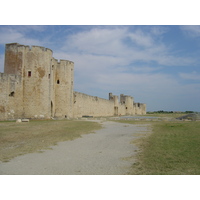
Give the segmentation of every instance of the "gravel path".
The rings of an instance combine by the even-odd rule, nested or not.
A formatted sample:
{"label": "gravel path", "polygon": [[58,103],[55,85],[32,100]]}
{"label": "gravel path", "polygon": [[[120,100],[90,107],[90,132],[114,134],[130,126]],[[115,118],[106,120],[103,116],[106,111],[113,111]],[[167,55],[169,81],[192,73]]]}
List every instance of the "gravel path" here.
{"label": "gravel path", "polygon": [[52,150],[46,150],[42,153],[32,153],[17,157],[6,163],[0,163],[0,175],[7,174],[12,175],[16,174],[21,175],[120,175],[127,174],[131,166],[134,162],[133,156],[137,147],[130,142],[138,137],[138,132],[140,136],[148,131],[148,125],[134,125],[105,121],[103,123],[103,129],[99,130],[94,133],[88,134],[72,141],[61,142],[57,145],[52,147]]}

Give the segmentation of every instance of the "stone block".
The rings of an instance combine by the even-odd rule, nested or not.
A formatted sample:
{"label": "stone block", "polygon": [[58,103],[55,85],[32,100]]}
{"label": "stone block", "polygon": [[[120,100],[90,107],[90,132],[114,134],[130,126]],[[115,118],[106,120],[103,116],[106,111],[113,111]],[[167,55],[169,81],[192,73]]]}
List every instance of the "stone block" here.
{"label": "stone block", "polygon": [[20,121],[25,122],[29,122],[29,119],[23,119]]}

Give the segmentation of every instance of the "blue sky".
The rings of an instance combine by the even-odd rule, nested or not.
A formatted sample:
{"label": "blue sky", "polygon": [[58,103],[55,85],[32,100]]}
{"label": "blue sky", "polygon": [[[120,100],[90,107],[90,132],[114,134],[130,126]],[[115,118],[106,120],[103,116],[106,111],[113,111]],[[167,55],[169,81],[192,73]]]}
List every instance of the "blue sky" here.
{"label": "blue sky", "polygon": [[135,102],[147,103],[147,111],[162,110],[186,111],[187,110],[200,111],[200,26],[167,26],[169,25],[161,26],[137,26],[110,26],[92,25],[86,26],[82,25],[66,26],[55,25],[45,26],[24,26],[26,25],[14,26],[9,25],[7,26],[0,26],[0,72],[3,72],[4,54],[5,44],[15,42],[27,45],[37,45],[46,47],[53,50],[53,56],[57,59],[65,59],[74,61],[75,65],[75,73],[74,90],[85,93],[90,95],[102,97],[107,99],[109,91],[117,95],[124,94],[133,96]]}

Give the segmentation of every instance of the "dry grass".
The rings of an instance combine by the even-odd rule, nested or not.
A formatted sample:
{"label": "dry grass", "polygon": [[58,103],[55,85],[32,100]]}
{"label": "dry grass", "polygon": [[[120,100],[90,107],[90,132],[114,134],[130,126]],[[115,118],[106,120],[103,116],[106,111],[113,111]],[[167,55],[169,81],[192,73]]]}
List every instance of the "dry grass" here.
{"label": "dry grass", "polygon": [[24,154],[39,151],[37,152],[42,152],[42,150],[51,148],[51,146],[55,145],[59,142],[68,140],[72,140],[79,137],[83,134],[91,133],[93,131],[101,128],[101,125],[95,122],[66,120],[45,120],[43,121],[31,121],[28,123],[3,122],[0,123],[0,161],[6,162],[15,157]]}
{"label": "dry grass", "polygon": [[186,115],[185,113],[154,113],[150,114],[147,114],[143,116],[157,117],[163,117],[176,118]]}

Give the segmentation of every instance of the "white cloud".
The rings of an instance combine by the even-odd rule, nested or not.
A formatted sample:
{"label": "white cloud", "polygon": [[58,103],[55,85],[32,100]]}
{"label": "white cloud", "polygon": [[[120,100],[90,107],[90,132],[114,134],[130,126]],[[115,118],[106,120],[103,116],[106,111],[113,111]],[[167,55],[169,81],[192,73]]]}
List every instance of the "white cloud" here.
{"label": "white cloud", "polygon": [[191,80],[200,81],[200,74],[195,71],[191,72],[193,73],[179,73],[179,76],[183,79],[187,80]]}
{"label": "white cloud", "polygon": [[151,35],[146,34],[140,30],[136,30],[136,31],[129,33],[128,35],[132,41],[136,44],[140,46],[149,47],[153,46],[154,42],[152,37],[151,36]]}
{"label": "white cloud", "polygon": [[153,35],[157,36],[161,36],[169,31],[169,28],[165,26],[152,26],[150,29],[150,31]]}
{"label": "white cloud", "polygon": [[200,37],[200,26],[198,25],[186,25],[184,26],[180,26],[180,29],[185,32],[188,36],[193,37]]}
{"label": "white cloud", "polygon": [[123,38],[126,31],[127,30],[123,28],[121,29],[118,28],[114,29],[107,29],[95,28],[88,31],[81,32],[67,37],[67,41],[66,42],[64,47],[63,45],[63,50],[67,50],[70,49],[78,51],[80,53],[85,52],[83,53],[87,54],[108,55],[115,55],[113,56],[119,55],[119,54],[121,50],[121,54],[123,54],[124,46],[121,41]]}
{"label": "white cloud", "polygon": [[42,44],[39,40],[30,38],[26,36],[24,36],[26,35],[22,33],[24,32],[21,32],[16,29],[9,26],[3,26],[5,27],[1,27],[0,32],[0,44],[12,43],[16,43],[15,42],[27,45],[40,45]]}
{"label": "white cloud", "polygon": [[[164,44],[161,39],[159,41],[159,37],[165,32],[158,29],[153,31],[151,30],[147,33],[139,29],[131,31],[126,27],[119,27],[111,29],[103,27],[105,28],[94,28],[87,31],[80,32],[72,35],[68,35],[63,45],[62,51],[68,54],[75,53],[79,56],[86,55],[97,59],[98,56],[105,56],[108,58],[110,58],[110,62],[115,63],[127,65],[138,61],[143,62],[156,62],[157,64],[169,66],[170,65],[176,66],[179,65],[185,66],[194,62],[194,59],[186,57],[177,56],[173,49],[169,47],[169,45]],[[107,65],[109,65],[109,59],[107,59],[108,61]],[[127,41],[128,38],[131,41]]]}
{"label": "white cloud", "polygon": [[163,68],[161,67],[152,67],[145,65],[141,65],[143,66],[133,66],[132,68],[133,72],[147,73],[159,71]]}

